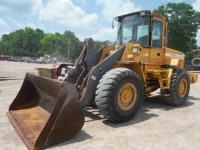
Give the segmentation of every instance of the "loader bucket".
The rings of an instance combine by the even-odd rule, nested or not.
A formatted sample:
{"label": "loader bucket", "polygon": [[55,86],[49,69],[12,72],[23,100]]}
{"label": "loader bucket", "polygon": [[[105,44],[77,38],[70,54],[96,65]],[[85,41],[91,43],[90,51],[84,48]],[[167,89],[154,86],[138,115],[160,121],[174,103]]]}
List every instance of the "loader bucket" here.
{"label": "loader bucket", "polygon": [[37,76],[32,74],[27,73],[21,88],[18,94],[10,106],[9,110],[7,114],[10,120],[16,131],[22,140],[29,149],[41,149],[45,147],[65,140],[71,137],[80,131],[84,123],[84,117],[83,112],[79,104],[79,95],[77,91],[72,83],[63,82],[55,80]]}

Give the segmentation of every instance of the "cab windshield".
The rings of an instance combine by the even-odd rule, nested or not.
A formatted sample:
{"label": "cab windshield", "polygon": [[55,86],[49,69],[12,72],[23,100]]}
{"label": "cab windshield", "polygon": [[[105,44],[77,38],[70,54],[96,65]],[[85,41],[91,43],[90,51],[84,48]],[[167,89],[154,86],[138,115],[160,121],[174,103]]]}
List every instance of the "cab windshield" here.
{"label": "cab windshield", "polygon": [[119,44],[125,44],[129,43],[140,44],[144,47],[148,47],[149,35],[149,27],[150,17],[148,16],[142,16],[139,14],[135,14],[127,16],[120,18],[120,20],[118,22],[118,32],[117,39],[116,43]]}

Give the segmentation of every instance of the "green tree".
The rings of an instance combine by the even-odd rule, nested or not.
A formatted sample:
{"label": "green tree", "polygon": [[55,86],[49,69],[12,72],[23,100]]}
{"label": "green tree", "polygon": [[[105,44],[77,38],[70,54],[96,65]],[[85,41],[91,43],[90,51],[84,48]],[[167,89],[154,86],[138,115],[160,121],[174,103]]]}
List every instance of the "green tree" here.
{"label": "green tree", "polygon": [[[79,56],[83,48],[83,44],[84,42],[79,41],[79,40],[73,32],[69,31],[65,31],[64,34],[56,33],[55,34],[51,33],[44,33],[42,30],[38,29],[35,30],[27,27],[28,28],[22,29],[16,30],[16,31],[6,35],[7,34],[3,35],[0,41],[0,54],[7,54],[21,56],[39,56],[50,55],[56,57],[60,57],[65,58],[69,61],[71,61]],[[94,48],[99,48],[103,46],[104,45],[111,45],[113,44],[109,41],[94,41]]]}
{"label": "green tree", "polygon": [[5,34],[3,35],[2,36],[0,44],[0,54],[11,54],[11,47],[10,43],[11,37],[9,35]]}
{"label": "green tree", "polygon": [[62,36],[62,40],[64,44],[65,48],[63,51],[62,55],[66,58],[71,59],[74,57],[78,57],[82,49],[82,45],[78,38],[77,38],[73,32],[69,31],[65,31],[63,35]]}
{"label": "green tree", "polygon": [[0,53],[5,54],[15,55],[20,56],[35,56],[37,55],[37,51],[41,49],[41,42],[40,42],[44,35],[43,31],[39,29],[34,30],[30,28],[24,28],[26,29],[22,29],[16,30],[16,31],[6,35],[6,34],[2,36],[0,43]]}
{"label": "green tree", "polygon": [[103,46],[109,45],[113,46],[113,43],[111,41],[107,40],[105,41],[94,41],[94,48],[97,49],[101,48]]}
{"label": "green tree", "polygon": [[55,56],[57,55],[57,49],[58,47],[61,43],[60,39],[60,35],[56,34],[48,33],[49,34],[45,34],[43,38],[41,40],[41,46],[42,44],[40,51],[38,51],[38,55],[42,56],[46,55],[50,55]]}
{"label": "green tree", "polygon": [[82,48],[81,42],[79,40],[75,35],[73,32],[69,31],[65,31],[64,34],[57,33],[53,34],[45,34],[45,35],[41,41],[41,43],[42,47],[38,53],[40,55],[48,55],[65,58],[68,58],[68,60],[72,60],[74,56],[75,57],[78,57]]}
{"label": "green tree", "polygon": [[38,51],[41,49],[41,44],[40,42],[44,35],[43,31],[39,29],[34,30],[30,28],[25,28],[24,33],[23,45],[23,49],[27,52],[29,56],[36,56]]}
{"label": "green tree", "polygon": [[191,56],[191,54],[192,50],[197,48],[196,41],[195,37],[196,39],[197,32],[200,26],[200,12],[196,12],[190,4],[187,4],[183,2],[181,3],[169,3],[164,6],[161,6],[157,8],[154,12],[164,16],[167,18],[168,24],[168,30],[170,30],[170,41],[169,47],[175,49],[185,52],[187,56]]}

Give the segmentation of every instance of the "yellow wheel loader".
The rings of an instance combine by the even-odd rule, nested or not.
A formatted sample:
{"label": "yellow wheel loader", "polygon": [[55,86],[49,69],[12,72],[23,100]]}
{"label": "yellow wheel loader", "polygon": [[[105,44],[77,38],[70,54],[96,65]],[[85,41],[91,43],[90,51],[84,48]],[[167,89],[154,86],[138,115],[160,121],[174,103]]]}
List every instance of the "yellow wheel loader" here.
{"label": "yellow wheel loader", "polygon": [[84,123],[84,118],[83,109],[95,102],[101,114],[110,121],[117,122],[124,122],[129,120],[134,117],[141,105],[143,99],[146,94],[154,91],[160,88],[161,94],[165,96],[165,100],[169,105],[179,106],[184,104],[187,100],[190,88],[190,84],[197,82],[198,77],[197,74],[186,72],[184,68],[185,61],[183,53],[166,47],[167,39],[167,23],[165,18],[149,11],[140,11],[116,17],[114,20],[118,22],[117,39],[117,44],[114,48],[110,46],[104,46],[98,50],[95,50],[92,38],[84,40],[84,47],[77,61],[72,69],[67,74],[65,78],[61,81],[27,73],[22,86],[18,94],[11,105],[7,114],[16,131],[25,144],[30,149],[40,149],[67,139],[71,137],[80,131]]}

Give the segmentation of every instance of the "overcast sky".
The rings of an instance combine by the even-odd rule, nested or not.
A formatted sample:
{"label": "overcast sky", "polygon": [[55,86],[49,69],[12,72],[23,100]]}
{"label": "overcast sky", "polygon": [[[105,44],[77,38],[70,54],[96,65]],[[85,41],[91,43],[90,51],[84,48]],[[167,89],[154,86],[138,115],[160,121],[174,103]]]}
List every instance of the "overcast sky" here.
{"label": "overcast sky", "polygon": [[[45,33],[53,33],[57,32],[62,33],[67,30],[74,32],[77,37],[81,40],[88,37],[91,37],[95,40],[108,40],[115,41],[116,33],[116,29],[112,29],[111,24],[112,24],[112,20],[115,16],[140,10],[153,10],[157,8],[161,5],[164,5],[169,2],[183,2],[188,3],[193,5],[196,11],[200,11],[200,0],[0,0],[0,35],[12,32],[18,29],[21,29],[26,27],[30,27],[34,29],[38,28],[42,29]],[[197,38],[199,46],[200,44],[200,29]]]}

